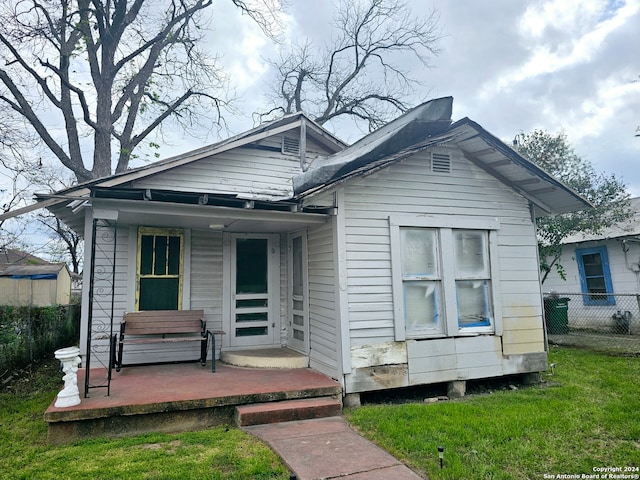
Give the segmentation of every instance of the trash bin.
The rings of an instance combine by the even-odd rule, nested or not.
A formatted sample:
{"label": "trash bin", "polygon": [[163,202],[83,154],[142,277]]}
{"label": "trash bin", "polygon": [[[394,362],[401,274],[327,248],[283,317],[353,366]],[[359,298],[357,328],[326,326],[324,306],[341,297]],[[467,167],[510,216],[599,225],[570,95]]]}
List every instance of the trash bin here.
{"label": "trash bin", "polygon": [[565,297],[544,297],[544,305],[545,321],[548,334],[568,334],[568,303],[570,299]]}

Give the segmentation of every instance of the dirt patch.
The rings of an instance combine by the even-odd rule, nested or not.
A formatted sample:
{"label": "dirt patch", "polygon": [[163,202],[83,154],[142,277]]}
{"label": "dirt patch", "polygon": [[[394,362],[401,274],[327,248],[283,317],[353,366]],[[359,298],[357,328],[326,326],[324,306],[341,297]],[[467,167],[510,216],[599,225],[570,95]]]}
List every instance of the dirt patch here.
{"label": "dirt patch", "polygon": [[60,362],[54,359],[48,359],[31,363],[27,367],[11,371],[0,372],[0,393],[29,394],[33,394],[42,391],[50,391],[63,388],[64,384],[62,380],[63,373],[60,367]]}

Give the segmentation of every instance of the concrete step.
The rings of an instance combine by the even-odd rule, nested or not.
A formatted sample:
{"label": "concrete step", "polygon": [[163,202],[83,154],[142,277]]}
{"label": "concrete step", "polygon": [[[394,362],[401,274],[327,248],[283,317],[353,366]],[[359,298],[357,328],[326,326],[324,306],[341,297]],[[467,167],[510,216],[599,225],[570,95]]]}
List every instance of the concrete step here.
{"label": "concrete step", "polygon": [[236,424],[240,427],[255,425],[321,418],[341,415],[342,407],[341,401],[330,397],[322,397],[318,398],[313,398],[301,399],[236,406],[235,413]]}
{"label": "concrete step", "polygon": [[252,368],[269,368],[284,369],[307,368],[309,365],[309,357],[287,348],[268,348],[264,349],[251,349],[245,350],[223,351],[221,354],[221,361],[230,365]]}

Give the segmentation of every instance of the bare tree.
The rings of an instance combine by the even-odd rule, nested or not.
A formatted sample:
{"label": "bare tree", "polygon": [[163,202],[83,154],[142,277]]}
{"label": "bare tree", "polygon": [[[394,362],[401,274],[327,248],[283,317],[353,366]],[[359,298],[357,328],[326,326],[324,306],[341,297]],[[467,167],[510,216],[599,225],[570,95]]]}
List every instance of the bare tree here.
{"label": "bare tree", "polygon": [[310,43],[294,44],[287,50],[281,51],[278,59],[268,61],[277,73],[271,88],[272,110],[261,115],[262,119],[277,112],[288,113],[304,110],[321,125],[339,116],[349,116],[366,122],[371,132],[398,114],[408,109],[408,98],[419,84],[409,73],[408,64],[417,60],[419,64],[429,68],[429,59],[439,53],[438,43],[441,38],[438,13],[432,9],[424,16],[415,15],[406,3],[400,0],[370,0],[363,2],[343,0],[333,21],[334,39],[320,48]]}
{"label": "bare tree", "polygon": [[[41,163],[40,158],[31,154],[35,151],[36,141],[25,129],[23,123],[14,119],[4,111],[0,105],[0,157],[0,213],[5,213],[30,201],[36,184]],[[24,249],[25,245],[22,239],[28,223],[25,219],[2,219],[0,223],[0,249],[11,248]]]}
{"label": "bare tree", "polygon": [[[4,63],[0,69],[0,101],[25,120],[53,154],[80,182],[111,174],[115,163],[115,172],[126,171],[135,149],[169,117],[190,128],[200,118],[197,114],[204,111],[210,127],[223,121],[222,111],[227,105],[224,75],[216,65],[216,59],[203,50],[200,43],[206,22],[204,14],[214,0],[15,0],[2,2],[0,9],[0,50]],[[269,9],[251,8],[243,0],[231,1],[268,31]],[[272,7],[272,0],[265,0],[262,4]]]}

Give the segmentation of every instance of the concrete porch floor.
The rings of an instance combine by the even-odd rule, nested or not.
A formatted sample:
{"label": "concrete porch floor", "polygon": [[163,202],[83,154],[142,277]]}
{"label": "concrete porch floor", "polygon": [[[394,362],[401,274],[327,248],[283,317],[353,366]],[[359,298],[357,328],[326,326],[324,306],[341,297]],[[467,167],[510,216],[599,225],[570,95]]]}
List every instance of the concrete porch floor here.
{"label": "concrete porch floor", "polygon": [[[198,363],[156,365],[124,367],[120,372],[113,372],[109,397],[105,388],[90,389],[88,399],[82,395],[84,383],[84,369],[78,371],[78,385],[81,391],[81,404],[72,407],[58,408],[52,403],[44,414],[49,427],[48,436],[50,443],[67,443],[76,439],[103,436],[123,436],[149,432],[169,432],[193,430],[226,423],[232,423],[236,406],[240,405],[296,399],[326,397],[341,398],[341,387],[336,381],[308,368],[284,369],[259,369],[235,367],[220,363],[216,363],[216,373],[212,373],[210,363],[203,367]],[[105,373],[92,370],[91,379],[96,382]]]}

